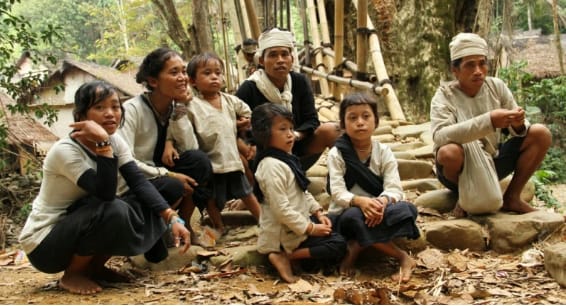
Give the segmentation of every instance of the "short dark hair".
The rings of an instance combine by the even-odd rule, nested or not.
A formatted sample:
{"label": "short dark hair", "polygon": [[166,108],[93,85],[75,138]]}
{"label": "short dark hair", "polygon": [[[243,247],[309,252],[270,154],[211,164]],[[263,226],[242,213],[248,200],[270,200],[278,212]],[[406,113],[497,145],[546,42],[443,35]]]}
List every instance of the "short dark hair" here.
{"label": "short dark hair", "polygon": [[256,107],[253,111],[251,117],[252,132],[256,145],[261,149],[268,147],[271,137],[271,129],[275,117],[281,117],[288,120],[294,124],[292,112],[283,106],[273,103],[267,102]]}
{"label": "short dark hair", "polygon": [[255,40],[251,38],[247,38],[243,41],[243,45],[245,46],[258,45],[258,42]]}
{"label": "short dark hair", "polygon": [[377,101],[371,96],[365,93],[356,92],[345,96],[340,105],[339,112],[340,126],[343,130],[345,127],[345,115],[348,107],[356,105],[368,105],[374,114],[376,128],[378,126],[379,122]]}
{"label": "short dark hair", "polygon": [[[118,95],[117,90],[111,85],[103,81],[95,80],[82,84],[75,93],[74,101],[73,118],[75,122],[81,121],[84,118],[86,118],[88,110],[92,107],[114,94]],[[124,123],[125,111],[121,102],[120,105],[122,115],[120,125]]]}
{"label": "short dark hair", "polygon": [[157,78],[160,73],[164,67],[166,62],[170,59],[175,56],[182,57],[179,53],[171,49],[165,47],[161,47],[150,52],[143,60],[136,75],[136,82],[145,86],[149,91],[154,89],[149,85],[148,80],[149,77]]}
{"label": "short dark hair", "polygon": [[210,52],[204,52],[204,53],[193,56],[187,65],[187,72],[188,76],[194,80],[196,78],[197,70],[200,67],[207,64],[209,60],[217,60],[220,64],[223,71],[224,73],[224,64],[222,60],[217,54]]}

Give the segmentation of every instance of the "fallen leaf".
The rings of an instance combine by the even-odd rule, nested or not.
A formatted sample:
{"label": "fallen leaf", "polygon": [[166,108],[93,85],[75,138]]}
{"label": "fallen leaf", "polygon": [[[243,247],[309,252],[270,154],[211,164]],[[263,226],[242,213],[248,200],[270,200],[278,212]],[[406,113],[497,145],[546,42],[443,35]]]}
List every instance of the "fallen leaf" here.
{"label": "fallen leaf", "polygon": [[296,282],[288,285],[288,287],[295,293],[304,293],[312,291],[312,285],[308,282],[302,279],[300,279]]}
{"label": "fallen leaf", "polygon": [[437,269],[441,267],[445,264],[445,260],[443,254],[439,249],[429,248],[417,254],[417,264],[428,269]]}
{"label": "fallen leaf", "polygon": [[466,270],[467,268],[467,263],[468,259],[464,256],[458,253],[452,252],[454,253],[451,253],[446,256],[446,260],[452,272],[462,272]]}

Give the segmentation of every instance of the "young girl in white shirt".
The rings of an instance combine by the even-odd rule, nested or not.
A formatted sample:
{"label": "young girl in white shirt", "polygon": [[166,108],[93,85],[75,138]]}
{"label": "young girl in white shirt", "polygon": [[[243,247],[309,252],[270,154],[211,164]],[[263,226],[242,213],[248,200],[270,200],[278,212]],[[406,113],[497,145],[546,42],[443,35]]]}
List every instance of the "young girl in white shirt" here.
{"label": "young girl in white shirt", "polygon": [[341,264],[341,272],[349,273],[361,250],[370,246],[400,261],[401,273],[393,276],[393,280],[407,282],[410,278],[416,263],[406,252],[398,248],[392,241],[396,237],[418,238],[420,234],[415,224],[417,210],[411,203],[404,201],[396,160],[390,148],[372,139],[372,135],[379,122],[376,101],[368,95],[355,93],[344,98],[340,105],[339,117],[341,126],[345,131],[328,154],[327,161],[329,172],[329,189],[332,199],[329,209],[329,214],[337,225],[337,229],[348,241],[348,253]]}
{"label": "young girl in white shirt", "polygon": [[346,250],[346,243],[343,237],[332,230],[332,224],[329,218],[324,214],[321,206],[307,190],[309,181],[305,174],[297,157],[291,153],[295,139],[293,131],[293,114],[283,106],[271,103],[265,103],[255,108],[252,114],[252,131],[259,150],[255,162],[257,168],[255,173],[256,179],[254,191],[262,204],[262,212],[259,224],[260,228],[258,240],[258,252],[268,254],[268,258],[278,271],[282,279],[288,282],[294,282],[298,279],[293,272],[291,263],[295,261],[311,259],[312,263],[321,263],[326,266],[338,263],[345,254]]}

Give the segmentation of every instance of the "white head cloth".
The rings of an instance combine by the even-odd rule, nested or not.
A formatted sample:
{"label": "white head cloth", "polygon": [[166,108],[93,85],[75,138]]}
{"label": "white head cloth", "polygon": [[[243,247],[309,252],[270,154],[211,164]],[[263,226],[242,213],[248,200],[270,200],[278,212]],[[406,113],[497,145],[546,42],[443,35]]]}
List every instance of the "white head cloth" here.
{"label": "white head cloth", "polygon": [[460,33],[453,38],[449,45],[450,51],[450,57],[451,61],[467,56],[474,55],[479,55],[488,56],[488,46],[486,42],[483,38],[476,34],[472,33]]}
{"label": "white head cloth", "polygon": [[294,50],[294,41],[295,41],[293,33],[275,28],[261,34],[258,39],[258,48],[257,52],[261,56],[266,49],[274,47],[288,47]]}

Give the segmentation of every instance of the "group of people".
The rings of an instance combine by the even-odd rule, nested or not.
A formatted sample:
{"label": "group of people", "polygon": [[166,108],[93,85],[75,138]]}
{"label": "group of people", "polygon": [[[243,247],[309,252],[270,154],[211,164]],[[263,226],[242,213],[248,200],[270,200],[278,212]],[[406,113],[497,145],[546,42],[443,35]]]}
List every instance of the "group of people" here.
{"label": "group of people", "polygon": [[[221,233],[225,232],[221,212],[228,199],[240,199],[259,223],[258,251],[266,255],[284,281],[295,282],[299,267],[337,267],[342,274],[351,272],[358,256],[365,248],[372,247],[398,260],[401,270],[393,279],[408,282],[416,263],[409,254],[395,245],[393,239],[400,237],[416,239],[420,234],[415,222],[418,214],[414,205],[404,200],[396,159],[389,147],[371,138],[379,123],[377,104],[373,97],[362,93],[349,94],[340,103],[339,124],[319,122],[310,85],[304,75],[292,71],[294,40],[292,32],[275,28],[261,34],[256,51],[259,66],[233,95],[222,92],[224,73],[223,61],[213,53],[197,54],[187,65],[177,52],[166,48],[158,48],[145,57],[135,79],[146,87],[146,92],[121,104],[116,89],[101,81],[87,82],[75,94],[74,122],[71,133],[52,147],[44,161],[42,185],[19,239],[32,265],[45,273],[64,272],[59,284],[63,289],[80,294],[92,294],[102,290],[99,281],[129,281],[128,276],[104,266],[111,256],[129,256],[141,254],[150,262],[159,262],[168,256],[164,237],[171,234],[174,244],[184,252],[199,241],[189,222],[196,207],[207,212],[214,227]],[[489,155],[500,178],[514,171],[513,179],[503,197],[503,208],[521,213],[534,210],[518,196],[526,181],[542,161],[551,141],[550,134],[542,125],[529,125],[523,110],[517,106],[509,90],[499,79],[487,77],[487,43],[476,34],[456,35],[450,46],[453,73],[457,80],[440,87],[433,99],[431,117],[439,181],[458,193],[459,174],[467,164],[465,143],[478,142]],[[328,191],[333,198],[326,212],[308,191],[309,180],[304,172],[328,149]],[[512,137],[500,147],[502,130],[507,130]],[[459,211],[465,213],[466,205],[459,205]]]}

